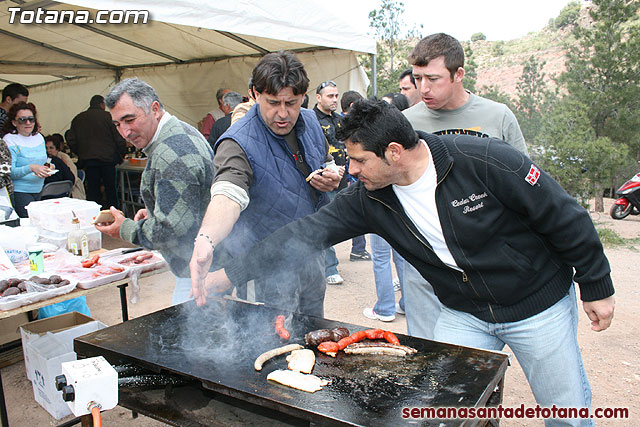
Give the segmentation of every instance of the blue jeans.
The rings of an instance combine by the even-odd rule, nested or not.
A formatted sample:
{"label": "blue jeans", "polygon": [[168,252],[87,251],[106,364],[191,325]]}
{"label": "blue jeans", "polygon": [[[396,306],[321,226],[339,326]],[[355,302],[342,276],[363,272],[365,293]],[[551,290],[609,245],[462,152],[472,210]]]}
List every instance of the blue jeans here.
{"label": "blue jeans", "polygon": [[410,263],[405,262],[403,292],[405,299],[405,308],[408,335],[428,339],[434,339],[434,329],[441,311],[442,305],[436,296],[431,285]]}
{"label": "blue jeans", "polygon": [[171,305],[176,305],[194,299],[189,297],[191,289],[191,278],[184,278],[176,277],[176,284],[173,292],[172,301]]}
{"label": "blue jeans", "polygon": [[[573,285],[566,296],[548,309],[534,316],[517,322],[501,323],[489,323],[478,319],[470,314],[454,310],[443,306],[434,331],[436,340],[490,350],[501,350],[506,343],[511,348],[523,369],[538,404],[543,407],[555,405],[559,407],[591,407],[591,390],[582,361],[577,339],[577,325],[578,317],[575,290]],[[592,419],[554,420],[545,420],[546,426],[567,425],[594,425]]]}
{"label": "blue jeans", "polygon": [[[377,297],[377,301],[373,309],[379,315],[387,316],[395,314],[395,295],[393,287],[393,281],[391,263],[391,255],[393,252],[393,259],[401,286],[401,294],[404,282],[404,259],[382,238],[375,234],[370,234],[371,254],[372,258]],[[404,309],[404,298],[402,295],[399,302],[400,307]]]}
{"label": "blue jeans", "polygon": [[325,268],[325,277],[328,277],[332,275],[338,274],[337,266],[339,264],[334,247],[330,247],[324,250]]}
{"label": "blue jeans", "polygon": [[355,237],[352,240],[352,247],[351,252],[354,253],[359,254],[363,253],[366,249],[366,240],[364,235],[359,236]]}

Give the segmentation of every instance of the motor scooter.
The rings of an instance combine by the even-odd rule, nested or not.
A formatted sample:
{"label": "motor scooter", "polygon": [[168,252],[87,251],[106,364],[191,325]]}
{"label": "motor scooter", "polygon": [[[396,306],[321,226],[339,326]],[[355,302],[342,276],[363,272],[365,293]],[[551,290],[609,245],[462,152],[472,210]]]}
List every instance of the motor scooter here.
{"label": "motor scooter", "polygon": [[610,214],[613,219],[622,219],[628,216],[629,214],[634,215],[640,214],[640,172],[622,185],[616,192],[616,194],[619,198],[615,200],[610,210]]}

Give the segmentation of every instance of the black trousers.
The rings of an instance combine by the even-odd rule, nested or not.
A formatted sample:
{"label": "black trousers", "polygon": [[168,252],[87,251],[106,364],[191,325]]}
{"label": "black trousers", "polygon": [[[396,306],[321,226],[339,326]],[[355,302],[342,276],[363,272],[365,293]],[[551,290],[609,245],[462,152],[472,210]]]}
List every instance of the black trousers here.
{"label": "black trousers", "polygon": [[[87,200],[95,201],[96,203],[101,204],[103,209],[107,209],[111,206],[119,208],[119,203],[116,190],[116,163],[109,163],[96,160],[88,160],[84,162],[85,178],[87,189]],[[104,185],[106,198],[106,205],[104,204],[100,187]]]}
{"label": "black trousers", "polygon": [[14,192],[12,202],[15,210],[19,217],[24,218],[28,218],[28,211],[26,210],[26,206],[33,201],[40,201],[40,193],[30,193]]}

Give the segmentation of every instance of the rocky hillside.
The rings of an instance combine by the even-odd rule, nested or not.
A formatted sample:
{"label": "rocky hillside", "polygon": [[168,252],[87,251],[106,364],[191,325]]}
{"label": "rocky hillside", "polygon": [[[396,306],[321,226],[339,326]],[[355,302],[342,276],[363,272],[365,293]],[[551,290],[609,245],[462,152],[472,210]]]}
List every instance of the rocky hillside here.
{"label": "rocky hillside", "polygon": [[[506,42],[504,46],[505,53],[496,57],[492,52],[492,48],[495,42],[478,41],[471,44],[478,65],[477,72],[476,90],[480,90],[484,86],[496,86],[500,91],[513,97],[516,92],[516,86],[523,72],[523,64],[532,54],[540,62],[544,62],[543,73],[545,73],[545,80],[553,86],[552,77],[561,74],[565,69],[565,52],[562,46],[562,37],[545,29],[542,33],[531,34],[521,39]],[[544,45],[530,49],[525,48],[533,42],[539,41],[544,38]]]}
{"label": "rocky hillside", "polygon": [[[571,28],[554,29],[551,24],[538,32],[533,32],[522,38],[508,41],[480,41],[470,42],[477,65],[477,74],[476,91],[485,86],[495,85],[502,92],[514,97],[516,92],[516,86],[522,74],[523,64],[533,54],[539,62],[544,62],[543,72],[545,73],[545,80],[553,87],[552,77],[561,74],[565,69],[565,54],[564,45],[572,41]],[[577,24],[584,26],[590,26],[589,3],[584,3]]]}

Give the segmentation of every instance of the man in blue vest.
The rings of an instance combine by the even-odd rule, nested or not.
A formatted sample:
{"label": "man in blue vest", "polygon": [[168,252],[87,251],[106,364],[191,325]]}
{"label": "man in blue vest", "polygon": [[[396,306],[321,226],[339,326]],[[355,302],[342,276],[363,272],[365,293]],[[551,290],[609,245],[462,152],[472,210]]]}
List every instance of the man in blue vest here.
{"label": "man in blue vest", "polygon": [[[326,139],[313,111],[300,108],[310,81],[302,64],[293,53],[281,51],[265,55],[253,70],[252,77],[257,103],[219,138],[214,146],[214,164],[216,173],[211,190],[212,197],[195,244],[191,262],[192,293],[197,296],[204,287],[204,280],[214,259],[214,249],[217,258],[236,257],[283,225],[315,212],[329,200],[325,193],[338,187],[341,177],[329,152]],[[321,250],[305,262],[305,270],[292,265],[290,270],[280,271],[263,281],[255,283],[255,300],[311,315],[323,316],[323,306],[326,284],[324,276],[324,258]],[[236,286],[236,296],[252,299],[244,283]]]}

